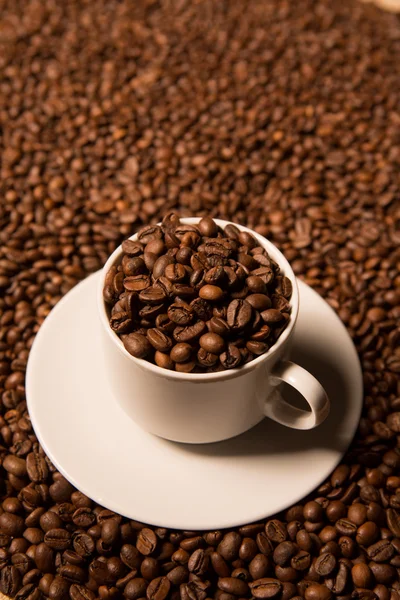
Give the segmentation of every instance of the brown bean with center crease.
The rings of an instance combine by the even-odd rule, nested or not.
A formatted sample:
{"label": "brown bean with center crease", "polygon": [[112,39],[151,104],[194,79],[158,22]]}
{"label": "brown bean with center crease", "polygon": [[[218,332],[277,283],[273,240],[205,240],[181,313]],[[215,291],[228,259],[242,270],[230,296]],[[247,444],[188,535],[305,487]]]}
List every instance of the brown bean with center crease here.
{"label": "brown bean with center crease", "polygon": [[143,528],[140,532],[137,538],[136,544],[136,548],[138,549],[140,553],[146,556],[151,554],[155,551],[157,544],[157,538],[155,532],[148,528]]}
{"label": "brown bean with center crease", "polygon": [[279,596],[282,590],[282,584],[279,580],[272,578],[260,578],[250,583],[249,586],[253,597],[257,599],[263,600],[267,600]]}
{"label": "brown bean with center crease", "polygon": [[152,580],[149,584],[147,588],[146,593],[147,600],[165,600],[169,593],[171,584],[168,578],[164,576]]}

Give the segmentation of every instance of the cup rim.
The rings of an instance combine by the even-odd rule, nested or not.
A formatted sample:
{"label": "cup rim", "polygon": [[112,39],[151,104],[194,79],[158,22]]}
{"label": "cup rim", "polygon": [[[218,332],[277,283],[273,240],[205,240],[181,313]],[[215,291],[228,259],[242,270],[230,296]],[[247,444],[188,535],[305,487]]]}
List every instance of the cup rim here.
{"label": "cup rim", "polygon": [[[97,302],[100,321],[110,340],[123,355],[141,369],[158,376],[177,381],[201,383],[220,381],[235,378],[250,372],[269,361],[284,345],[292,334],[298,316],[299,306],[299,292],[296,277],[288,261],[273,243],[253,230],[240,224],[215,218],[216,224],[223,229],[229,224],[235,225],[240,230],[252,234],[279,266],[284,275],[290,279],[293,288],[290,302],[292,308],[288,325],[278,339],[268,351],[249,362],[237,368],[211,373],[183,373],[166,369],[144,359],[137,358],[128,353],[119,337],[110,327],[106,304],[103,298],[103,289],[106,275],[113,264],[119,264],[122,254],[122,245],[119,245],[109,257],[102,270],[97,291]],[[202,217],[180,217],[180,223],[196,225]],[[138,231],[128,238],[136,241]]]}

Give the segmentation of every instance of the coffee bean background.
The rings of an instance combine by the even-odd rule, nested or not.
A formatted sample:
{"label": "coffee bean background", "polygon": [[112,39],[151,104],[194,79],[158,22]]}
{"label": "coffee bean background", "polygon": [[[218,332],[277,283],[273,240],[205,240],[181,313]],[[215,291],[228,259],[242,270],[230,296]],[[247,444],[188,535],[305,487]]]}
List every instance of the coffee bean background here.
{"label": "coffee bean background", "polygon": [[[400,18],[363,3],[322,0],[215,1],[51,0],[1,1],[0,6],[0,92],[1,156],[0,177],[0,384],[1,388],[0,447],[0,592],[24,600],[95,600],[154,600],[233,600],[237,598],[328,600],[398,600],[400,591],[400,352],[400,249]],[[37,444],[26,409],[24,390],[25,368],[33,338],[49,311],[80,279],[100,268],[114,248],[141,225],[157,222],[171,208],[183,216],[208,214],[242,223],[269,237],[286,254],[296,273],[319,292],[339,314],[355,342],[363,365],[365,392],[364,410],[356,439],[340,466],[308,499],[266,522],[244,526],[234,531],[196,532],[169,531],[132,522],[95,505],[58,474]]]}

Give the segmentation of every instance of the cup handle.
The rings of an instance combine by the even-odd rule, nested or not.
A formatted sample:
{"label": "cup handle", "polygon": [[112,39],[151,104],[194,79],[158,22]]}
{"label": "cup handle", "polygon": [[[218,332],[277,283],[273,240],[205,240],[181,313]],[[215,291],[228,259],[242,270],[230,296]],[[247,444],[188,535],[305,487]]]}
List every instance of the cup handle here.
{"label": "cup handle", "polygon": [[[275,421],[281,424],[295,429],[304,430],[312,429],[322,423],[329,414],[330,404],[328,397],[324,389],[317,379],[310,373],[299,365],[289,361],[280,361],[273,369],[269,377],[270,381],[275,388],[268,397],[264,404],[263,409],[265,415]],[[300,409],[293,406],[284,400],[277,387],[282,382],[289,384],[303,396],[310,406],[310,411]]]}

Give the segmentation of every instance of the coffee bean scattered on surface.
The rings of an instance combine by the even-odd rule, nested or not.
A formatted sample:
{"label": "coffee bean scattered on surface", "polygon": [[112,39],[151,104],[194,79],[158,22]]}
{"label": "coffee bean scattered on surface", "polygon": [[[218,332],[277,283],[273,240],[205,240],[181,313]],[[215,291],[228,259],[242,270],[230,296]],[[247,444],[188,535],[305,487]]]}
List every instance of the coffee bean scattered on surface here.
{"label": "coffee bean scattered on surface", "polygon": [[[167,600],[228,600],[272,597],[278,600],[399,600],[400,538],[400,281],[399,140],[400,20],[365,3],[322,0],[250,0],[189,2],[40,0],[4,1],[0,13],[0,416],[0,593],[29,600],[134,600],[163,597]],[[282,250],[297,274],[322,295],[339,315],[356,343],[363,367],[365,398],[361,422],[353,445],[336,470],[305,500],[269,520],[228,531],[189,532],[146,526],[113,514],[72,488],[45,456],[32,430],[25,399],[25,368],[33,338],[51,308],[83,277],[101,268],[112,251],[135,229],[158,222],[172,209],[182,217],[207,215],[241,223],[267,237]],[[220,314],[214,318],[214,332],[224,337]],[[185,364],[185,340],[177,353]],[[159,246],[156,240],[151,251],[156,257]],[[140,261],[129,267],[140,272]]]}
{"label": "coffee bean scattered on surface", "polygon": [[235,368],[263,354],[273,346],[290,321],[292,282],[281,272],[280,268],[254,236],[230,224],[222,231],[211,217],[203,217],[197,225],[182,224],[175,213],[165,215],[161,225],[147,226],[140,230],[135,241],[128,239],[122,243],[122,258],[119,264],[112,266],[106,274],[103,295],[110,314],[110,328],[121,337],[127,351],[136,358],[145,358],[163,368],[184,372],[210,372]]}

